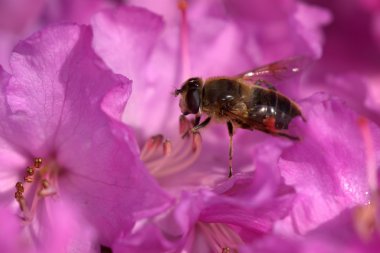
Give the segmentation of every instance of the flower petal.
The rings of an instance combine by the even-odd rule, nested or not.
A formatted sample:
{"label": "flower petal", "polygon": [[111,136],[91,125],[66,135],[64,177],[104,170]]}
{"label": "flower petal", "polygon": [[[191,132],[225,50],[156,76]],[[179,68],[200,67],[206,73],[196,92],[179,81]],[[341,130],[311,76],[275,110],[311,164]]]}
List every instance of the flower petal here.
{"label": "flower petal", "polygon": [[[302,233],[314,228],[323,222],[337,215],[344,209],[353,205],[366,203],[368,199],[368,181],[366,171],[366,153],[358,122],[358,116],[354,113],[338,99],[330,99],[325,96],[317,95],[309,99],[309,104],[303,103],[307,122],[303,124],[302,140],[284,152],[279,162],[279,166],[286,183],[295,187],[298,196],[295,202],[291,216],[295,225],[296,230]],[[374,136],[379,136],[379,129],[373,126]]]}
{"label": "flower petal", "polygon": [[[133,134],[120,120],[120,112],[128,98],[130,81],[124,77],[112,73],[102,62],[91,49],[92,33],[89,27],[72,25],[51,26],[18,45],[11,61],[14,73],[7,88],[7,100],[10,110],[8,121],[14,132],[9,131],[14,143],[29,151],[30,155],[54,158],[62,171],[58,178],[59,194],[63,199],[74,203],[88,220],[96,226],[101,233],[101,242],[108,244],[122,230],[128,231],[136,218],[146,215],[146,208],[149,213],[162,209],[168,198],[148,174],[137,156],[138,152]],[[116,98],[116,104],[111,106],[109,99]]]}
{"label": "flower petal", "polygon": [[[133,80],[134,85],[129,104],[126,110],[124,118],[126,122],[134,127],[139,129],[139,134],[143,134],[147,138],[160,132],[163,125],[172,130],[177,121],[171,118],[171,124],[167,122],[167,117],[161,114],[169,109],[167,102],[174,102],[171,93],[174,89],[174,80],[172,76],[175,71],[174,62],[176,58],[173,53],[172,45],[168,45],[167,41],[157,43],[164,27],[164,23],[161,17],[142,8],[128,6],[101,12],[95,16],[92,22],[92,26],[94,30],[94,41],[93,45],[97,53],[103,58],[105,62],[113,71],[127,76]],[[159,48],[158,52],[152,55],[153,48]],[[156,66],[165,66],[165,69],[160,69]],[[178,106],[172,107],[179,111]],[[149,110],[143,110],[143,108],[149,108]],[[155,116],[163,116],[159,118]]]}
{"label": "flower petal", "polygon": [[8,106],[6,102],[5,92],[5,88],[8,84],[10,77],[10,75],[0,67],[0,134],[0,162],[2,165],[0,172],[0,206],[7,205],[12,202],[15,201],[14,196],[15,187],[15,183],[20,180],[17,173],[26,168],[27,164],[27,158],[24,153],[20,152],[19,148],[15,145],[9,140],[7,135],[5,129],[7,129],[7,112]]}
{"label": "flower petal", "polygon": [[120,237],[113,246],[115,253],[122,252],[165,252],[177,251],[183,248],[191,236],[190,233],[198,219],[199,213],[202,207],[203,203],[201,194],[196,193],[182,192],[177,203],[173,204],[170,209],[156,217],[152,217],[148,219],[143,220],[136,224],[134,229],[130,235]]}

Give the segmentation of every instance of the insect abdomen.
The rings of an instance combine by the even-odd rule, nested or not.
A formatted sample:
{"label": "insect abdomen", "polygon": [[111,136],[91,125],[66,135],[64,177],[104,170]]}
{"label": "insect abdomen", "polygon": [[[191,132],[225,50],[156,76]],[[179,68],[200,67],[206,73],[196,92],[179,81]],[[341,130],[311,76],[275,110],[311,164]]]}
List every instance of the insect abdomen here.
{"label": "insect abdomen", "polygon": [[252,100],[250,101],[248,106],[249,110],[249,116],[253,121],[263,123],[269,119],[273,119],[273,127],[279,130],[288,128],[288,125],[293,118],[301,114],[301,113],[297,106],[290,100],[288,98],[273,90],[264,89],[260,87],[253,88]]}

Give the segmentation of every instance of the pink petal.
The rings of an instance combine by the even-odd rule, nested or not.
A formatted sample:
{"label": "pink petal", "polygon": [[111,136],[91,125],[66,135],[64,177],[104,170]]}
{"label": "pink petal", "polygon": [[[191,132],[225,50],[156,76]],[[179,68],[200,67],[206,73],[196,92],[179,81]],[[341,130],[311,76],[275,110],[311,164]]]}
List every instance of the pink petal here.
{"label": "pink petal", "polygon": [[[295,196],[294,191],[285,186],[282,182],[278,181],[276,183],[272,182],[273,176],[269,176],[272,172],[267,171],[275,169],[279,153],[274,152],[273,160],[267,156],[270,166],[265,167],[259,163],[256,164],[256,172],[252,175],[251,173],[243,174],[237,174],[232,178],[227,180],[216,188],[217,195],[207,198],[201,213],[200,220],[206,222],[216,222],[236,225],[244,230],[258,233],[266,233],[271,231],[274,222],[286,216],[290,210]],[[262,177],[263,174],[267,175],[268,179]]]}
{"label": "pink petal", "polygon": [[21,252],[22,250],[26,250],[22,247],[21,240],[17,242],[18,236],[19,232],[20,234],[19,225],[19,221],[17,218],[10,210],[0,206],[0,224],[2,224],[0,227],[0,236],[1,240],[0,245],[0,251],[3,252],[14,253]]}
{"label": "pink petal", "polygon": [[[162,129],[164,124],[169,128],[174,129],[174,124],[178,122],[175,118],[171,118],[171,123],[168,124],[166,117],[158,117],[169,108],[168,102],[172,104],[175,100],[171,93],[174,89],[174,80],[175,64],[173,63],[176,59],[171,51],[172,46],[164,42],[157,43],[163,29],[164,24],[162,18],[144,9],[135,7],[123,7],[116,9],[102,12],[94,17],[92,24],[94,31],[94,40],[93,44],[96,52],[103,58],[106,63],[113,71],[127,76],[133,80],[133,91],[124,118],[126,122],[142,131],[141,133],[149,137],[158,133]],[[158,48],[163,51],[157,51],[152,55],[153,48]],[[166,66],[164,71],[157,66]],[[171,108],[175,108],[179,111],[178,106],[170,106]],[[144,108],[149,108],[149,110],[144,110]],[[173,115],[177,114],[173,111]]]}
{"label": "pink petal", "polygon": [[21,172],[21,170],[26,168],[27,164],[27,158],[24,153],[20,153],[20,149],[8,140],[6,132],[7,126],[7,120],[6,118],[7,108],[6,98],[4,92],[5,87],[7,86],[11,76],[0,67],[0,120],[0,160],[2,165],[2,169],[0,171],[0,206],[7,205],[15,200],[14,197],[15,183],[20,180],[16,172]]}
{"label": "pink petal", "polygon": [[[87,26],[64,25],[49,27],[18,45],[12,58],[11,64],[14,72],[7,89],[7,101],[11,112],[7,121],[12,129],[8,129],[12,143],[28,151],[30,156],[53,157],[64,172],[59,177],[59,193],[63,200],[74,203],[88,220],[95,225],[101,233],[101,241],[107,244],[122,230],[128,230],[136,219],[148,214],[163,209],[168,198],[148,174],[137,156],[138,151],[133,133],[120,122],[120,112],[128,98],[130,81],[124,77],[114,74],[104,66],[102,62],[91,49],[92,33]],[[116,104],[109,103],[111,98],[115,98]]]}
{"label": "pink petal", "polygon": [[[254,37],[257,41],[259,57],[261,63],[268,62],[295,55],[308,55],[319,56],[321,52],[321,41],[315,39],[320,37],[320,26],[328,22],[327,13],[323,10],[316,7],[309,7],[304,4],[297,1],[288,0],[286,1],[267,1],[264,3],[261,1],[252,1],[248,4],[244,1],[240,1],[226,2],[228,10],[236,21],[241,23],[247,32],[253,33]],[[314,30],[309,30],[311,25]]]}
{"label": "pink petal", "polygon": [[[131,7],[122,7],[112,10],[102,11],[93,18],[92,24],[94,31],[94,48],[97,53],[101,55],[107,65],[117,73],[123,74],[135,80],[138,74],[142,74],[146,65],[146,60],[149,56],[154,45],[163,28],[163,22],[162,18],[141,8]],[[115,54],[115,49],[120,52]]]}
{"label": "pink petal", "polygon": [[355,209],[351,209],[343,212],[337,217],[323,225],[301,237],[296,237],[288,235],[272,235],[265,238],[250,245],[241,248],[241,252],[245,253],[254,252],[279,252],[284,253],[291,252],[308,253],[313,252],[330,253],[339,252],[362,253],[373,253],[378,252],[380,245],[378,232],[375,227],[372,235],[368,238],[361,237],[356,228],[355,223],[358,216]]}
{"label": "pink petal", "polygon": [[183,248],[189,239],[191,231],[194,227],[198,219],[199,213],[202,207],[203,203],[201,194],[195,193],[183,192],[179,198],[177,203],[165,212],[156,217],[152,217],[151,219],[143,220],[136,224],[132,234],[120,237],[113,246],[115,253],[124,252],[158,252],[177,251]]}
{"label": "pink petal", "polygon": [[[39,224],[34,223],[26,226],[23,229],[23,234],[27,236],[29,232],[31,235],[29,239],[34,240],[35,246],[35,252],[85,252],[92,253],[99,252],[99,247],[97,242],[97,233],[93,226],[90,225],[85,218],[80,216],[77,209],[70,202],[66,202],[59,200],[51,200],[45,207],[40,209],[37,218]],[[39,235],[33,237],[33,233]]]}
{"label": "pink petal", "polygon": [[[357,115],[350,110],[339,99],[330,99],[325,96],[315,96],[310,99],[313,103],[305,101],[303,105],[307,122],[302,124],[302,140],[284,152],[279,162],[279,166],[286,183],[295,187],[298,196],[295,202],[291,216],[296,230],[303,233],[334,217],[344,209],[353,205],[366,203],[368,199],[368,181],[366,171],[366,159],[365,148],[359,127]],[[378,128],[373,126],[374,136],[379,136]]]}

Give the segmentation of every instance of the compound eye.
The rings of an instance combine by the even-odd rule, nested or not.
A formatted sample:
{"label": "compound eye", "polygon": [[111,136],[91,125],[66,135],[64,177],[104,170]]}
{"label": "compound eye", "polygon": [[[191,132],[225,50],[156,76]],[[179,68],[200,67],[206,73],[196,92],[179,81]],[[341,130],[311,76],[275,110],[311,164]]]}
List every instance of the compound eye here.
{"label": "compound eye", "polygon": [[198,89],[194,89],[196,90],[189,90],[186,95],[186,100],[187,108],[190,112],[190,113],[194,114],[198,113],[200,105],[200,93]]}
{"label": "compound eye", "polygon": [[199,78],[191,78],[189,79],[188,79],[187,83],[189,88],[192,89],[196,89],[200,87],[201,81]]}

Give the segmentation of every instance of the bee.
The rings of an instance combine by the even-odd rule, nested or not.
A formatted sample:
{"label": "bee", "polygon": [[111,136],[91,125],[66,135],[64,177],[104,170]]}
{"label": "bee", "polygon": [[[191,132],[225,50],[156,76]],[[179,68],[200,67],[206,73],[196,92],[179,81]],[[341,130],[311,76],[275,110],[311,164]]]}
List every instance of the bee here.
{"label": "bee", "polygon": [[[272,84],[272,81],[276,81],[294,76],[306,67],[310,62],[310,58],[299,56],[278,61],[243,73],[235,76],[229,76],[213,77],[203,80],[198,77],[193,77],[184,82],[181,88],[175,90],[175,96],[180,96],[179,106],[183,115],[195,114],[194,125],[190,131],[195,132],[209,124],[212,118],[217,121],[226,123],[229,135],[229,177],[232,177],[233,140],[233,136],[236,128],[252,130],[258,130],[272,135],[284,137],[293,140],[299,140],[299,137],[286,133],[289,124],[295,117],[299,116],[305,121],[300,108],[295,102],[275,89]],[[208,116],[201,122],[202,115]]]}

